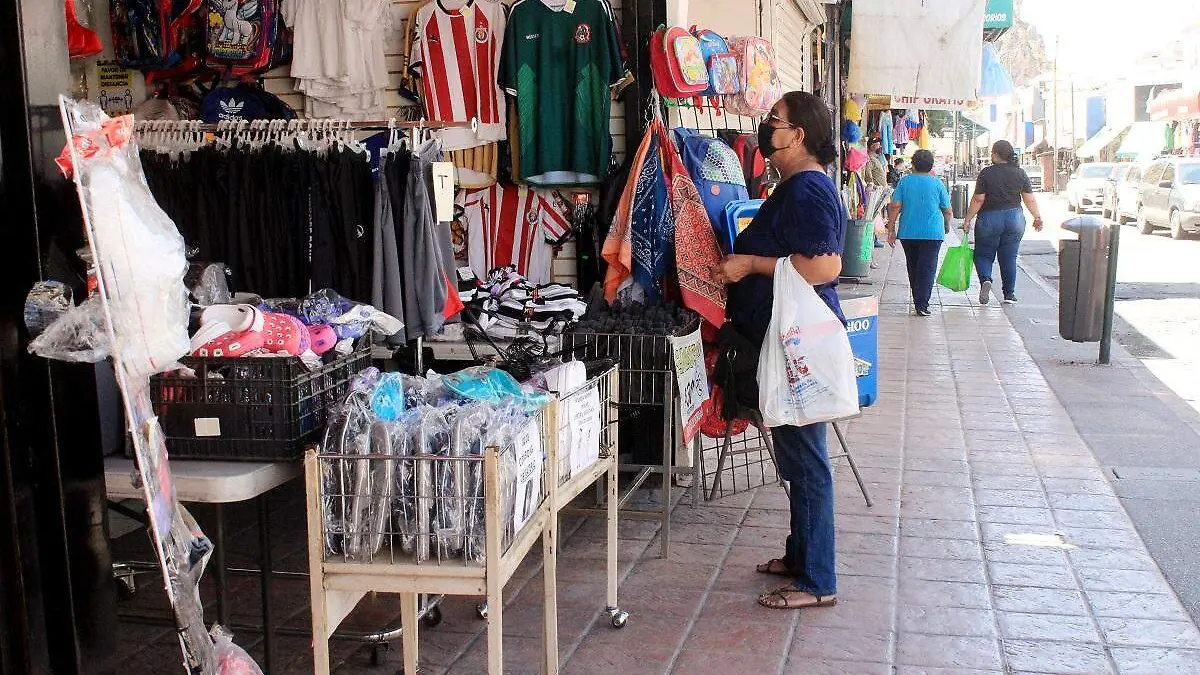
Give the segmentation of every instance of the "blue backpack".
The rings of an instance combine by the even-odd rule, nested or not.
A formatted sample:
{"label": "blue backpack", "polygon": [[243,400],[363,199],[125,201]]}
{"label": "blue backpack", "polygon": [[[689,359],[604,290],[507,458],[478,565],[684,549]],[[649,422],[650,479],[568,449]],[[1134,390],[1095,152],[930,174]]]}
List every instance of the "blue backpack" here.
{"label": "blue backpack", "polygon": [[727,243],[731,245],[732,241],[728,231],[719,226],[726,205],[735,201],[749,199],[742,165],[736,153],[723,141],[699,134],[696,130],[680,127],[673,130],[674,139],[689,175],[695,184],[720,244],[724,248]]}

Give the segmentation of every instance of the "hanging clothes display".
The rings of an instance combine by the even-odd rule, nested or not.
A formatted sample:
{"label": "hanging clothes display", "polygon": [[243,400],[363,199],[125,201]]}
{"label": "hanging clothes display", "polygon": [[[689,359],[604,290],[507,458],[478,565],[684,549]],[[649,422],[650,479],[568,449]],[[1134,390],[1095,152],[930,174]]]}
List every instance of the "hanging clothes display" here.
{"label": "hanging clothes display", "polygon": [[169,146],[156,148],[153,139],[141,141],[143,162],[147,183],[159,204],[175,221],[189,246],[197,249],[199,260],[223,262],[229,268],[234,286],[270,297],[304,297],[312,288],[335,287],[350,298],[371,297],[374,193],[368,156],[358,148],[338,145],[297,150],[283,142],[255,143],[236,139],[227,147],[210,143],[183,153]]}
{"label": "hanging clothes display", "polygon": [[[628,172],[628,179],[617,205],[611,227],[602,248],[602,257],[608,264],[604,284],[605,299],[610,303],[617,299],[617,293],[636,281],[644,287],[649,282],[648,293],[654,292],[658,282],[652,271],[656,266],[656,259],[662,258],[662,252],[655,250],[656,244],[665,238],[660,236],[646,237],[645,232],[657,232],[669,227],[670,215],[664,182],[661,178],[661,169],[656,136],[648,130],[644,136]],[[635,255],[635,248],[640,248],[639,252]]]}
{"label": "hanging clothes display", "polygon": [[493,269],[511,265],[532,283],[538,285],[550,282],[553,244],[571,232],[571,224],[567,214],[563,213],[549,193],[521,186],[504,186],[497,184],[487,188],[464,191],[462,199],[467,228],[466,246],[470,267],[479,279],[485,278]]}
{"label": "hanging clothes display", "polygon": [[613,149],[610,131],[611,86],[620,82],[624,71],[613,13],[606,0],[522,0],[514,5],[508,20],[499,75],[499,84],[516,99],[517,132],[512,140],[518,158],[513,173],[514,179],[536,186],[552,186],[598,184],[606,174]]}
{"label": "hanging clothes display", "polygon": [[724,285],[712,281],[712,269],[721,262],[722,256],[707,211],[694,182],[688,173],[680,155],[662,123],[658,121],[654,126],[654,132],[660,136],[664,157],[664,178],[669,187],[671,210],[674,216],[674,240],[676,272],[684,305],[698,313],[713,326],[719,327],[725,324],[726,289]]}
{"label": "hanging clothes display", "polygon": [[453,122],[477,121],[477,128],[450,128],[439,132],[444,149],[450,152],[506,139],[506,102],[496,83],[505,32],[505,9],[495,0],[437,0],[421,7],[414,15],[415,31],[409,63],[410,70],[422,79],[422,96],[427,118],[432,121]]}
{"label": "hanging clothes display", "polygon": [[893,119],[890,111],[885,110],[880,114],[879,123],[880,137],[883,154],[889,156],[896,154],[896,148],[893,125]]}
{"label": "hanging clothes display", "polygon": [[910,129],[908,123],[909,120],[905,113],[900,113],[894,118],[893,133],[895,146],[902,152],[904,148],[910,141]]}
{"label": "hanging clothes display", "polygon": [[385,89],[388,83],[384,44],[390,27],[389,15],[391,0],[287,0],[283,7],[284,21],[294,32],[294,47],[290,74],[296,81],[296,89],[305,94],[306,116],[312,118],[336,117],[349,120],[381,119],[386,117]]}

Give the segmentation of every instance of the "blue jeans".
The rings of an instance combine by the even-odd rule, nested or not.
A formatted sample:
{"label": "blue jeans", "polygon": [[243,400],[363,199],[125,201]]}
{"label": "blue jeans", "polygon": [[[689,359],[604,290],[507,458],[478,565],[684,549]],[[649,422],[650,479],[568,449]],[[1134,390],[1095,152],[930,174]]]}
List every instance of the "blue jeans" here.
{"label": "blue jeans", "polygon": [[904,251],[912,297],[915,308],[919,311],[928,311],[933,287],[937,273],[938,255],[942,244],[942,240],[922,239],[901,239],[901,243]]}
{"label": "blue jeans", "polygon": [[1017,275],[1017,258],[1020,244],[1025,232],[1026,224],[1023,210],[1019,207],[1010,209],[979,213],[976,228],[974,256],[975,267],[980,281],[992,281],[992,264],[998,260],[1002,282],[1003,295],[1007,299],[1015,298],[1015,286]]}
{"label": "blue jeans", "polygon": [[783,426],[771,429],[780,476],[789,482],[790,498],[791,532],[786,541],[786,551],[783,561],[796,573],[795,588],[817,595],[827,596],[836,594],[834,509],[834,488],[826,441],[827,424],[815,424],[803,427]]}

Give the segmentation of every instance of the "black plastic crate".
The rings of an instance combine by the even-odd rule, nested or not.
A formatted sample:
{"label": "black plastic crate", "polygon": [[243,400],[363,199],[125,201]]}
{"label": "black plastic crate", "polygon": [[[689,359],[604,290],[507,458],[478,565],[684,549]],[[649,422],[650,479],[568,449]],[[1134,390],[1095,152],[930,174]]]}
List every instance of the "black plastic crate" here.
{"label": "black plastic crate", "polygon": [[170,457],[184,459],[263,461],[301,460],[305,446],[319,440],[331,410],[341,403],[352,377],[371,364],[370,348],[358,350],[312,371],[307,370],[297,357],[185,358],[180,361],[196,372],[196,378],[162,375],[151,378],[151,397],[164,432]]}

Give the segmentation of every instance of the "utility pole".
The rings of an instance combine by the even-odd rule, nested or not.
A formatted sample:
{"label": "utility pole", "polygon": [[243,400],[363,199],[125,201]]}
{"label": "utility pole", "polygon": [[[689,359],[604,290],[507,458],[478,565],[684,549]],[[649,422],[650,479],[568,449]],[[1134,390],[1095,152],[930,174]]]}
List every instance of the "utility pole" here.
{"label": "utility pole", "polygon": [[1073,149],[1078,138],[1077,133],[1077,116],[1075,106],[1076,102],[1074,82],[1074,76],[1072,75],[1069,83],[1070,87],[1071,119],[1071,129],[1070,144]]}
{"label": "utility pole", "polygon": [[1060,192],[1058,164],[1059,162],[1059,112],[1058,79],[1059,37],[1056,35],[1055,44],[1055,52],[1053,64],[1053,91],[1052,95],[1053,101],[1053,164],[1052,169],[1054,192],[1056,193]]}

